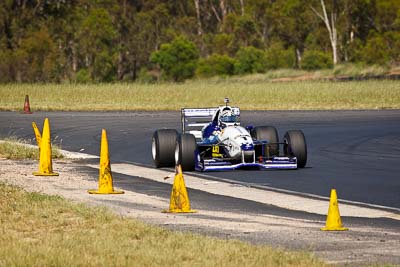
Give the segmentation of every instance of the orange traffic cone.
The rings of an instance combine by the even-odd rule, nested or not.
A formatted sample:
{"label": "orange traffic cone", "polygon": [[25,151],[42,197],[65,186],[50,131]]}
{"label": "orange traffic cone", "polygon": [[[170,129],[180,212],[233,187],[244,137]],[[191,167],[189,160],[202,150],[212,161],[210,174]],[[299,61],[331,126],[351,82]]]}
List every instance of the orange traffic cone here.
{"label": "orange traffic cone", "polygon": [[343,228],[342,224],[339,211],[337,196],[336,190],[332,189],[331,191],[330,202],[326,223],[326,225],[323,229],[322,227],[321,230],[326,231],[344,231],[349,229],[344,227]]}
{"label": "orange traffic cone", "polygon": [[53,172],[52,163],[51,143],[50,136],[50,127],[48,118],[46,118],[44,122],[43,131],[40,143],[39,147],[40,151],[40,157],[39,170],[38,172],[34,172],[33,175],[38,176],[58,176],[59,174]]}
{"label": "orange traffic cone", "polygon": [[23,113],[28,114],[32,114],[31,109],[30,111],[29,97],[27,94],[25,97],[24,108],[24,109]]}
{"label": "orange traffic cone", "polygon": [[176,173],[171,194],[169,210],[165,210],[162,212],[169,213],[191,213],[198,212],[195,210],[191,210],[190,205],[190,203],[183,176],[182,172],[182,168],[179,164],[177,167],[176,165]]}
{"label": "orange traffic cone", "polygon": [[109,157],[108,146],[108,142],[107,138],[106,131],[105,129],[102,129],[102,133],[100,153],[100,158],[99,181],[99,186],[98,190],[88,190],[88,193],[93,194],[122,194],[125,192],[123,191],[115,191],[113,187],[113,181],[110,162]]}

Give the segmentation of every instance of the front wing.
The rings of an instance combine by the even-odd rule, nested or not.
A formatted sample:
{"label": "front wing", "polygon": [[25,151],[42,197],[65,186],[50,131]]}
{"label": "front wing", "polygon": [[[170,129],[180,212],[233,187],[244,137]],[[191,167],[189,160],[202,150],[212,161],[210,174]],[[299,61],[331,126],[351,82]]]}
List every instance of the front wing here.
{"label": "front wing", "polygon": [[218,144],[198,143],[195,158],[195,169],[198,171],[226,171],[240,169],[297,169],[297,157],[279,156],[272,156],[268,154],[264,154],[265,146],[269,145],[267,141],[256,141],[254,144],[254,152],[253,157],[249,158],[244,156],[244,152],[243,150],[241,159],[235,158],[236,159],[229,158],[225,150],[225,146],[222,144]]}
{"label": "front wing", "polygon": [[297,169],[297,159],[294,157],[291,158],[287,157],[274,157],[271,159],[266,160],[262,160],[258,162],[232,162],[228,160],[218,159],[220,158],[214,159],[201,159],[198,155],[195,165],[195,169],[198,171],[225,171],[239,169]]}

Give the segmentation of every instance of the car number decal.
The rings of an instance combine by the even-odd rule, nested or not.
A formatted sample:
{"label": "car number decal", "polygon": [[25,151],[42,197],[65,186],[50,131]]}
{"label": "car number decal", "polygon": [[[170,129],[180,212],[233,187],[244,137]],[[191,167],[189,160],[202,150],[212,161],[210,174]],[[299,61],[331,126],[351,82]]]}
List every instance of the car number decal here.
{"label": "car number decal", "polygon": [[212,145],[212,157],[217,157],[221,158],[222,156],[222,154],[220,154],[220,147],[218,145],[214,145],[213,147]]}

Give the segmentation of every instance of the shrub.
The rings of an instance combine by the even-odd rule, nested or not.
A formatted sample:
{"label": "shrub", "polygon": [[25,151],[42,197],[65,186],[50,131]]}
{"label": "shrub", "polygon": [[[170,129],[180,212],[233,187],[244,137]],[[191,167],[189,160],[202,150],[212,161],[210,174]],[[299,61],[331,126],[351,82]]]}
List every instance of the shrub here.
{"label": "shrub", "polygon": [[[400,62],[400,32],[393,31],[385,33],[385,38],[388,42],[389,46],[389,53],[392,63],[399,64]],[[400,24],[400,9],[399,11],[399,16],[398,18]]]}
{"label": "shrub", "polygon": [[357,38],[352,41],[354,42],[349,43],[347,47],[348,57],[349,62],[357,63],[362,61],[362,53],[363,45],[361,40]]}
{"label": "shrub", "polygon": [[222,55],[214,54],[207,58],[203,59],[200,60],[197,69],[197,75],[204,77],[209,77],[219,75],[221,76],[232,75],[234,74],[234,70],[235,60],[232,58],[226,55]]}
{"label": "shrub", "polygon": [[314,70],[319,69],[332,68],[333,66],[332,58],[331,58],[330,54],[320,51],[312,50],[304,52],[303,59],[302,58],[301,68],[307,70]]}
{"label": "shrub", "polygon": [[265,58],[265,54],[263,50],[258,49],[254,47],[248,46],[250,47],[244,47],[240,48],[236,55],[235,73],[239,74],[256,73],[260,73],[265,72],[266,65]]}
{"label": "shrub", "polygon": [[111,54],[106,51],[101,51],[103,52],[98,53],[94,61],[92,75],[93,80],[97,82],[112,82],[115,78],[116,70],[114,62],[113,64],[113,59]]}
{"label": "shrub", "polygon": [[0,49],[0,59],[1,57],[0,64],[0,83],[12,82],[13,81],[12,68],[14,62],[13,57],[11,51],[4,49],[2,52]]}
{"label": "shrub", "polygon": [[137,82],[147,84],[153,83],[157,82],[159,77],[157,76],[155,71],[149,71],[145,68],[141,68],[138,75],[137,80]]}
{"label": "shrub", "polygon": [[364,48],[362,50],[362,59],[365,63],[369,64],[373,64],[384,65],[388,63],[390,59],[389,50],[389,48],[383,36],[379,35],[373,35],[372,37],[368,39],[366,44]]}
{"label": "shrub", "polygon": [[197,62],[199,57],[199,53],[197,48],[194,43],[182,37],[178,37],[171,43],[162,45],[160,50],[151,54],[150,60],[154,63],[158,63],[163,73],[163,74],[167,76],[167,79],[171,79],[178,82],[193,77],[197,66]]}
{"label": "shrub", "polygon": [[80,83],[87,83],[91,81],[90,75],[87,69],[80,69],[76,74],[75,78],[75,82]]}
{"label": "shrub", "polygon": [[266,66],[267,69],[291,68],[295,67],[295,57],[294,52],[289,49],[284,49],[282,45],[280,44],[274,44],[265,52]]}

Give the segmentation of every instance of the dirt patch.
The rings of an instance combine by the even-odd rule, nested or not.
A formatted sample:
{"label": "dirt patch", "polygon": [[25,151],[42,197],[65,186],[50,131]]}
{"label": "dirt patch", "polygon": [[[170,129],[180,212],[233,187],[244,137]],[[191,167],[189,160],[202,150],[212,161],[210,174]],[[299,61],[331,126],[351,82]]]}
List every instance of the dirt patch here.
{"label": "dirt patch", "polygon": [[306,74],[301,76],[289,77],[276,78],[271,80],[273,82],[288,82],[311,81],[336,81],[340,82],[351,81],[376,80],[399,80],[400,78],[400,71],[396,70],[394,70],[387,74],[377,75],[368,74],[366,75],[350,76],[344,75],[336,76],[332,75],[324,76],[317,76],[313,74]]}
{"label": "dirt patch", "polygon": [[[5,182],[19,186],[28,191],[33,191],[53,195],[59,195],[76,202],[84,202],[90,205],[102,205],[107,206],[116,213],[138,219],[142,221],[175,230],[190,231],[225,238],[235,238],[258,244],[264,244],[299,250],[308,250],[323,258],[330,263],[358,265],[382,263],[400,264],[400,234],[397,228],[380,228],[373,224],[361,225],[345,225],[351,229],[347,232],[323,232],[319,230],[325,221],[316,220],[298,219],[262,214],[240,213],[229,211],[201,210],[193,215],[160,213],[170,204],[168,198],[125,190],[125,195],[91,195],[87,193],[87,189],[96,189],[98,185],[96,171],[85,171],[86,165],[74,160],[58,160],[53,162],[53,168],[60,176],[45,177],[32,175],[32,172],[37,171],[38,161],[15,161],[0,159],[0,182]],[[163,177],[159,178],[160,183],[164,182]]]}
{"label": "dirt patch", "polygon": [[270,80],[273,82],[286,82],[299,81],[303,81],[320,80],[321,78],[322,77],[317,77],[312,74],[304,74],[306,75],[291,77],[285,77],[277,78]]}

